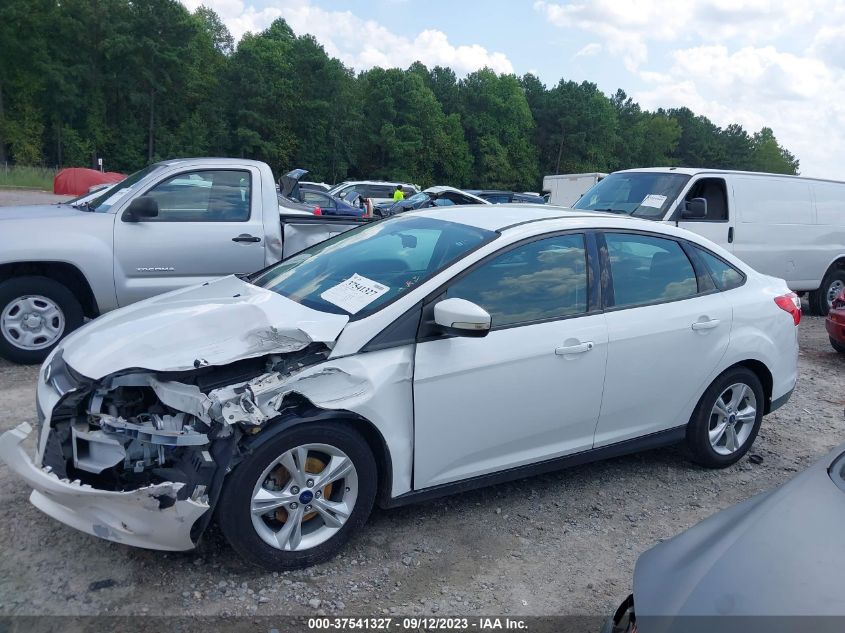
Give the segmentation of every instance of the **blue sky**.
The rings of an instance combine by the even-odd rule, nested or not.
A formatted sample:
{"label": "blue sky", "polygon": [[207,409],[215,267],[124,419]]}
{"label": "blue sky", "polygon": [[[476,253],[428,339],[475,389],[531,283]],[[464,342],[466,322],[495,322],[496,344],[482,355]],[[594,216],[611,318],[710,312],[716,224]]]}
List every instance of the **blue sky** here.
{"label": "blue sky", "polygon": [[376,65],[406,67],[417,58],[431,67],[437,64],[452,66],[460,76],[486,65],[500,72],[535,73],[549,86],[562,79],[594,82],[609,95],[620,87],[646,108],[687,106],[723,127],[737,121],[752,133],[765,125],[773,128],[779,140],[800,158],[802,174],[845,180],[845,23],[845,3],[838,0],[464,0],[374,0],[368,3],[336,0],[182,0],[190,9],[202,3],[215,9],[236,37],[266,28],[276,17],[284,17],[297,33],[311,32],[330,53],[359,71]]}

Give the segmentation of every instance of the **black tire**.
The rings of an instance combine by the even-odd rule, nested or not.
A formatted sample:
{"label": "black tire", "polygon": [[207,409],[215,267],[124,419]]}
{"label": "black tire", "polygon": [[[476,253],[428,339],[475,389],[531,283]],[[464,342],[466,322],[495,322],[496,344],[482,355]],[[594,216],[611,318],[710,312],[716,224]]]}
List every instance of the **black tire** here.
{"label": "black tire", "polygon": [[[364,525],[372,509],[377,489],[377,469],[374,457],[367,443],[359,433],[342,423],[315,422],[303,424],[282,432],[261,445],[227,477],[217,507],[217,519],[222,532],[234,550],[247,561],[270,570],[285,570],[305,567],[324,562],[335,556],[353,534]],[[309,443],[327,444],[343,451],[353,461],[358,479],[358,495],[352,512],[344,525],[328,540],[309,549],[298,551],[284,551],[268,545],[258,534],[251,518],[252,492],[264,470],[286,450]]]}
{"label": "black tire", "polygon": [[7,334],[4,328],[0,326],[0,356],[12,362],[23,364],[34,364],[42,362],[63,337],[83,324],[84,314],[80,303],[69,289],[60,283],[50,278],[38,276],[23,276],[9,279],[0,283],[0,315],[2,315],[8,306],[17,299],[29,295],[39,295],[51,300],[60,310],[64,318],[64,328],[57,340],[47,347],[35,350],[24,349],[14,344],[11,334]]}
{"label": "black tire", "polygon": [[845,268],[833,266],[826,274],[819,289],[809,293],[809,303],[810,313],[815,315],[824,316],[828,314],[831,305],[828,296],[829,290],[834,283],[838,281],[845,285]]}
{"label": "black tire", "polygon": [[830,343],[834,350],[841,354],[845,354],[845,345],[831,338],[829,339]]}
{"label": "black tire", "polygon": [[[746,367],[737,367],[726,371],[717,378],[706,391],[700,400],[687,427],[686,442],[694,461],[700,465],[709,468],[724,468],[732,465],[741,459],[752,445],[757,435],[762,420],[765,403],[762,385],[756,374]],[[733,384],[745,384],[753,391],[757,405],[756,416],[750,434],[741,446],[731,454],[725,455],[718,453],[710,443],[709,435],[712,410],[721,394]]]}

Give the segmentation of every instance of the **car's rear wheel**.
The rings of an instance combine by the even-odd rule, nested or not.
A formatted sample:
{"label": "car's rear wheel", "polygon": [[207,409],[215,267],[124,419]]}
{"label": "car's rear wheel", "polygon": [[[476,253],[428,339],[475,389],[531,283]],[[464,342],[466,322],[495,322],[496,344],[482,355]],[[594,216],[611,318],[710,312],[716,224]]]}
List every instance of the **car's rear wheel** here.
{"label": "car's rear wheel", "polygon": [[371,511],[377,487],[377,472],[374,458],[365,440],[354,430],[344,425],[325,423],[313,423],[292,428],[279,434],[260,447],[227,478],[217,509],[220,527],[232,547],[249,562],[274,570],[294,569],[326,561],[337,553],[352,534],[364,524]]}
{"label": "car's rear wheel", "polygon": [[764,392],[759,378],[750,369],[739,367],[725,372],[712,383],[699,402],[687,429],[687,443],[694,460],[701,465],[710,468],[724,468],[735,463],[745,455],[756,437],[761,423],[764,409]]}
{"label": "car's rear wheel", "polygon": [[42,362],[64,336],[83,324],[84,318],[82,307],[72,292],[60,283],[49,278],[37,276],[27,276],[8,279],[0,284],[0,356],[17,363],[30,364]]}
{"label": "car's rear wheel", "polygon": [[811,313],[822,316],[827,315],[833,302],[845,288],[845,268],[837,267],[832,267],[826,274],[819,289],[809,293],[809,305]]}
{"label": "car's rear wheel", "polygon": [[834,350],[842,354],[845,354],[845,344],[842,343],[830,337],[830,343]]}

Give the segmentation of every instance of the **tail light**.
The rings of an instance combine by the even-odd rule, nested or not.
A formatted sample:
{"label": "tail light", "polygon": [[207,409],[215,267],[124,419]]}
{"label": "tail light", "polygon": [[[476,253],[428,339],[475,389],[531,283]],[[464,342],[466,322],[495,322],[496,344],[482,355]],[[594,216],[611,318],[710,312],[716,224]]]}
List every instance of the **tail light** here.
{"label": "tail light", "polygon": [[319,216],[323,215],[322,214],[322,211],[320,207],[318,206],[317,205],[314,209],[313,214]]}
{"label": "tail light", "polygon": [[776,297],[774,300],[779,307],[792,315],[796,327],[800,322],[802,313],[800,299],[796,293],[790,291],[790,293]]}

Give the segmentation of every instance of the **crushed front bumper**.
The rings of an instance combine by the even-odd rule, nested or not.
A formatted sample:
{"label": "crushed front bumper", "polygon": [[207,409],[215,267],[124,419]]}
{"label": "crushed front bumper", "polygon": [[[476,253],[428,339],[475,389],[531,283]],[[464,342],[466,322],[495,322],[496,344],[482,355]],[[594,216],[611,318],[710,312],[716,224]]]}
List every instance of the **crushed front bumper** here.
{"label": "crushed front bumper", "polygon": [[132,546],[160,550],[179,551],[192,549],[196,546],[191,537],[191,528],[197,520],[210,509],[208,504],[190,499],[178,500],[177,494],[183,483],[162,483],[127,492],[100,490],[77,481],[60,480],[56,475],[35,465],[20,445],[33,430],[29,424],[24,423],[0,435],[0,458],[33,488],[29,501],[48,515],[78,530],[116,542]]}

